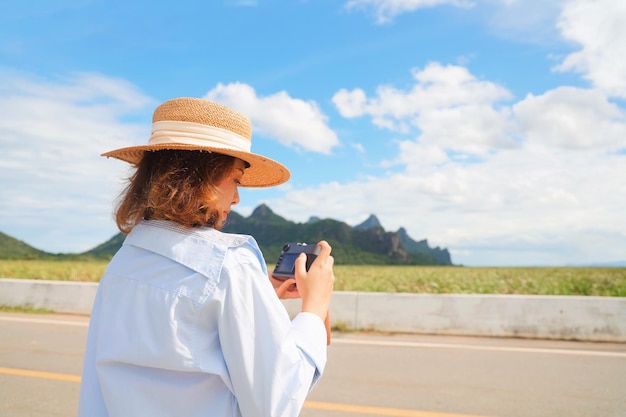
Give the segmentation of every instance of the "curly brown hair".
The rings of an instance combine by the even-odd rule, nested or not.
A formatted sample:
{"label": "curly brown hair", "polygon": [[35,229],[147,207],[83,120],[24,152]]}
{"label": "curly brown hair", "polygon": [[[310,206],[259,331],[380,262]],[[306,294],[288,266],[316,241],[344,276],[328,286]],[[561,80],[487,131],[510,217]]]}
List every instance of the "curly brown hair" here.
{"label": "curly brown hair", "polygon": [[123,233],[128,234],[135,225],[143,219],[150,220],[168,220],[187,227],[195,227],[204,226],[218,228],[219,214],[215,207],[216,185],[233,169],[235,157],[205,151],[191,150],[159,150],[146,152],[134,172],[128,179],[128,184],[119,197],[115,217],[118,228]]}

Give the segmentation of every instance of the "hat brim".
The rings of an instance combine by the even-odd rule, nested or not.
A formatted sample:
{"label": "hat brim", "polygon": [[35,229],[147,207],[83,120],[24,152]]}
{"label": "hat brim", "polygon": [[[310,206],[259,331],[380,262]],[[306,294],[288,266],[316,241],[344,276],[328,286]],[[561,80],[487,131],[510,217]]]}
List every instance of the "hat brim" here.
{"label": "hat brim", "polygon": [[169,149],[174,150],[197,150],[214,152],[238,158],[246,162],[250,165],[246,170],[241,180],[240,186],[247,187],[267,187],[279,185],[286,182],[290,177],[290,172],[285,166],[269,158],[257,154],[225,148],[213,147],[207,147],[178,143],[161,144],[126,147],[111,151],[102,154],[102,156],[115,158],[135,165],[139,164],[145,152]]}

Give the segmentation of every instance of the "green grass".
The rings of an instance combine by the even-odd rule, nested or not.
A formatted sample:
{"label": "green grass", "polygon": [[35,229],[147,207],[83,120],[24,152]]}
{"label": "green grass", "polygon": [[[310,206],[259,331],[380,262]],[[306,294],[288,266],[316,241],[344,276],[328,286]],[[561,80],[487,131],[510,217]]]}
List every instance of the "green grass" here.
{"label": "green grass", "polygon": [[38,308],[34,308],[31,306],[25,305],[27,306],[14,306],[0,305],[0,312],[11,313],[18,313],[41,314],[51,314],[55,312],[47,309]]}
{"label": "green grass", "polygon": [[81,261],[59,260],[0,260],[0,278],[15,278],[86,282],[98,282],[106,267],[108,261]]}
{"label": "green grass", "polygon": [[[626,268],[576,268],[562,267],[556,268],[466,267],[393,266],[337,265],[335,269],[335,291],[393,292],[445,294],[509,294],[542,295],[577,295],[626,297]],[[104,261],[19,260],[1,260],[0,265],[0,277],[89,282],[98,282],[108,263]]]}
{"label": "green grass", "polygon": [[563,268],[465,267],[358,266],[335,266],[335,290],[352,291],[424,293],[439,294],[509,294],[614,296],[626,297],[626,268]]}

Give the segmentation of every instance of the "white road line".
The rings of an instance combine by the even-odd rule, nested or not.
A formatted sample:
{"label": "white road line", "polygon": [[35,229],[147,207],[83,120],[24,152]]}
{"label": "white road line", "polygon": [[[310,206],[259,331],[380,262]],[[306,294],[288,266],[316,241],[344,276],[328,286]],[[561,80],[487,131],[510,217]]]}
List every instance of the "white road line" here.
{"label": "white road line", "polygon": [[5,316],[0,316],[0,321],[19,322],[27,323],[46,324],[77,326],[88,327],[89,325],[88,320],[83,322],[82,321],[66,320],[51,319],[37,318],[13,317]]}
{"label": "white road line", "polygon": [[[333,338],[332,344],[347,344],[356,345],[379,346],[421,348],[450,349],[508,352],[542,354],[571,355],[587,356],[608,357],[626,358],[626,352],[593,351],[585,350],[575,350],[540,348],[530,348],[499,346],[459,344],[415,342],[390,341],[374,340],[359,340],[353,339]],[[53,319],[0,316],[0,321],[7,321],[28,323],[62,325],[88,327],[89,323],[88,320],[82,321]]]}
{"label": "white road line", "polygon": [[524,353],[540,353],[566,355],[599,356],[604,357],[613,357],[626,358],[626,352],[593,351],[583,350],[571,350],[559,349],[537,348],[507,347],[501,346],[474,345],[460,344],[427,343],[419,342],[406,342],[390,341],[368,340],[342,339],[335,338],[332,343],[339,344],[367,345],[374,346],[406,347],[419,348],[455,349],[472,350],[511,352]]}

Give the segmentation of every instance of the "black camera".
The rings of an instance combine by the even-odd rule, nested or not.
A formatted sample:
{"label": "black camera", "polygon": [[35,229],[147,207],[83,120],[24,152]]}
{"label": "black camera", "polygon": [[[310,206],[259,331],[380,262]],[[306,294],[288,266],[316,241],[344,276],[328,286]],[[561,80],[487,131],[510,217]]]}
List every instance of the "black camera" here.
{"label": "black camera", "polygon": [[307,257],[306,266],[306,270],[308,270],[313,262],[315,260],[321,249],[320,245],[308,245],[305,243],[287,243],[284,246],[272,274],[274,278],[282,281],[295,277],[295,261],[300,254],[301,253],[306,253]]}

